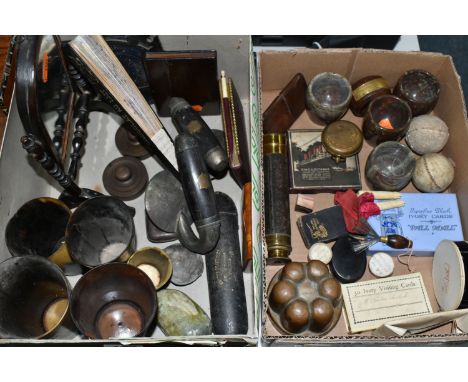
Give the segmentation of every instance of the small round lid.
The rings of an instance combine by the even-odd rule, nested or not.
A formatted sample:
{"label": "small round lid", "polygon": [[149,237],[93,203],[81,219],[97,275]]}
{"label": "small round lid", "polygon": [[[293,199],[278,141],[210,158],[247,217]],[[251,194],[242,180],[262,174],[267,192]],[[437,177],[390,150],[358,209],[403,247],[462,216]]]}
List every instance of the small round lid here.
{"label": "small round lid", "polygon": [[309,260],[318,260],[326,264],[327,264],[331,261],[332,257],[332,252],[330,248],[324,243],[315,243],[310,247],[308,256]]}
{"label": "small round lid", "polygon": [[456,310],[462,302],[465,289],[465,273],[463,259],[459,247],[455,242],[447,240],[443,240],[438,245],[434,254],[432,274],[434,291],[438,303],[442,311]]}
{"label": "small round lid", "polygon": [[394,268],[394,265],[392,257],[386,253],[382,252],[379,252],[374,254],[371,258],[369,262],[369,269],[372,274],[377,277],[381,277],[381,278],[390,276],[393,272]]}
{"label": "small round lid", "polygon": [[361,149],[363,142],[363,136],[361,130],[352,122],[344,120],[340,120],[331,123],[322,131],[322,144],[329,153],[335,156],[342,157],[348,157],[357,154]]}
{"label": "small round lid", "polygon": [[144,159],[149,157],[150,155],[146,149],[141,144],[138,140],[137,137],[130,132],[127,127],[127,123],[123,123],[118,129],[115,136],[115,142],[117,147],[119,151],[122,155],[127,156],[135,157],[140,159]]}
{"label": "small round lid", "polygon": [[350,283],[358,281],[364,275],[367,264],[367,259],[365,251],[357,252],[359,253],[354,252],[350,240],[345,235],[336,241],[332,248],[333,255],[330,264],[330,269],[335,277],[342,283]]}
{"label": "small round lid", "polygon": [[148,174],[146,168],[138,159],[131,157],[120,157],[109,163],[106,167],[103,174],[103,183],[105,188],[111,196],[113,196],[125,201],[134,199],[141,195],[144,191],[148,182]]}

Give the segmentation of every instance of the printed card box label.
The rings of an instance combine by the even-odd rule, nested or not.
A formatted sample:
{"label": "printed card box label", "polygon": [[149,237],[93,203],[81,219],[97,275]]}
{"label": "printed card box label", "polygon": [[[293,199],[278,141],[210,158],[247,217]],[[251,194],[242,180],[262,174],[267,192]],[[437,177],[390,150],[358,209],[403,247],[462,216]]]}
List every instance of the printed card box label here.
{"label": "printed card box label", "polygon": [[[405,206],[384,211],[379,215],[370,217],[368,220],[373,229],[381,236],[385,236],[393,234],[398,234],[404,236],[413,241],[413,254],[421,256],[432,256],[438,244],[445,239],[455,241],[459,241],[463,240],[463,234],[458,207],[456,194],[406,193],[402,193],[400,198],[406,202]],[[383,251],[392,255],[396,255],[406,251],[391,248],[382,243],[378,243],[369,248],[370,253]]]}
{"label": "printed card box label", "polygon": [[432,313],[430,302],[420,273],[415,273],[410,275],[391,277],[388,278],[342,285],[343,293],[349,331],[354,333],[376,329],[386,322],[395,320],[401,318],[408,318]]}

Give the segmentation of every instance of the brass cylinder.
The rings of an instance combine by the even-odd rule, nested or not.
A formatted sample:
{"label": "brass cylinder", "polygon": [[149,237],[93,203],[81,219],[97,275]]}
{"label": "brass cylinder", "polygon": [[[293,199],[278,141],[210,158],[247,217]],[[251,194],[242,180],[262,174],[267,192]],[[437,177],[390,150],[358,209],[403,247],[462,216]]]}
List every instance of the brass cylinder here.
{"label": "brass cylinder", "polygon": [[289,235],[281,234],[270,234],[265,237],[266,242],[268,250],[268,255],[267,264],[271,265],[278,264],[283,264],[290,261],[289,255],[292,249],[291,244],[290,245],[291,240]]}
{"label": "brass cylinder", "polygon": [[263,155],[274,154],[286,154],[286,139],[285,134],[275,133],[267,133],[269,134],[264,134],[263,139]]}
{"label": "brass cylinder", "polygon": [[265,233],[268,255],[267,264],[279,264],[289,262],[289,255],[291,251],[291,235],[289,201],[289,185],[288,162],[286,151],[286,138],[285,134],[270,133],[264,135],[263,144],[264,195],[265,207]]}

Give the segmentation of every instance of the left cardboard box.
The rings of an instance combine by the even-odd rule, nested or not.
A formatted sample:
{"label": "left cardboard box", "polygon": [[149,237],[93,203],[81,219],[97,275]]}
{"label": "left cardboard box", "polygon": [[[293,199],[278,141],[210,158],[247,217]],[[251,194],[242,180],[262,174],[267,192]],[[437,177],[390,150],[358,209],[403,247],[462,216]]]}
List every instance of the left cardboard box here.
{"label": "left cardboard box", "polygon": [[[26,153],[20,146],[20,138],[24,133],[14,97],[5,132],[5,136],[0,153],[0,183],[9,187],[0,187],[0,262],[11,256],[4,242],[5,227],[9,219],[26,201],[39,196],[49,196],[56,197],[61,193],[59,189],[36,163],[29,160]],[[179,50],[216,49],[218,54],[218,68],[226,71],[235,83],[241,99],[246,123],[249,124],[250,104],[250,85],[249,71],[251,48],[249,36],[159,36],[165,50]],[[0,344],[28,344],[42,345],[52,343],[65,344],[76,344],[155,345],[163,343],[174,343],[215,346],[230,343],[241,345],[257,345],[258,339],[257,292],[259,266],[254,266],[254,273],[243,273],[247,301],[248,319],[248,331],[246,335],[224,336],[176,337],[166,337],[158,328],[147,337],[119,340],[90,340],[79,337],[69,340],[40,340],[0,339]],[[105,192],[102,182],[102,173],[108,163],[121,155],[116,148],[114,141],[115,133],[122,121],[115,116],[94,111],[90,116],[85,154],[83,158],[79,182],[81,186]],[[209,314],[210,312],[206,272],[192,284],[181,288],[171,284],[170,289],[180,289],[200,305]],[[144,195],[127,203],[136,209],[134,220],[138,248],[156,246],[147,240],[145,222]],[[229,174],[223,179],[213,181],[214,189],[228,194],[234,201],[238,211],[242,209],[241,190]],[[151,177],[162,169],[151,156],[143,161]],[[212,129],[222,130],[221,115],[203,117]],[[163,118],[161,122],[171,130],[176,131],[169,118]],[[48,115],[46,121],[47,126],[52,129],[56,116]],[[68,279],[73,287],[80,276],[72,276]],[[173,243],[156,244],[157,247],[165,247]],[[239,212],[239,223],[243,215]]]}

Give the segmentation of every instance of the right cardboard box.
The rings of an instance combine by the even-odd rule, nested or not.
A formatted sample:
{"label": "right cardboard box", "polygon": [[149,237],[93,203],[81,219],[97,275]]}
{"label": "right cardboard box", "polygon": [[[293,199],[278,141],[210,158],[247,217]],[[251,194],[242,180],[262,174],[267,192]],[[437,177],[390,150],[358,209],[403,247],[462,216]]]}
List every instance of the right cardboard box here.
{"label": "right cardboard box", "polygon": [[[457,195],[458,207],[464,235],[467,238],[468,216],[468,169],[466,155],[468,144],[468,129],[465,104],[458,74],[450,56],[435,53],[417,52],[400,52],[376,50],[348,49],[317,50],[267,51],[257,54],[257,65],[250,77],[255,76],[258,83],[257,89],[251,89],[252,95],[258,99],[258,115],[251,112],[253,149],[258,150],[259,166],[253,166],[253,176],[259,179],[261,195],[263,195],[264,188],[261,159],[262,137],[261,115],[295,74],[302,73],[308,83],[317,74],[325,71],[338,73],[344,76],[352,83],[363,77],[376,74],[385,77],[392,87],[404,72],[411,69],[421,69],[431,72],[439,79],[441,86],[440,98],[433,113],[445,121],[449,127],[450,137],[442,153],[451,159],[455,165],[455,179],[447,192],[451,192]],[[266,247],[264,241],[264,204],[261,198],[259,209],[262,224],[259,230],[258,246],[262,248],[263,291],[262,312],[262,342],[267,345],[281,344],[346,345],[435,344],[458,344],[468,341],[468,334],[458,334],[454,332],[451,324],[443,325],[428,331],[423,334],[401,337],[378,337],[371,332],[349,335],[345,320],[345,314],[342,314],[336,326],[325,336],[317,337],[285,336],[276,329],[268,315],[267,288],[271,280],[281,267],[277,265],[266,265]],[[295,223],[300,214],[294,210],[296,196],[290,193],[290,211],[292,251],[290,256],[292,261],[307,262],[307,251]],[[412,259],[412,266],[421,273],[434,312],[440,311],[433,291],[432,274],[432,256],[419,256]],[[334,192],[314,193],[315,211],[333,206]],[[305,110],[290,129],[324,129],[323,125],[313,122]],[[367,158],[373,147],[365,141],[359,159],[363,189],[372,189],[363,175]],[[395,269],[393,275],[397,276],[409,273],[406,266],[394,259]],[[349,110],[343,118],[361,126],[362,118],[356,117]],[[418,192],[411,183],[401,191],[414,193]],[[370,280],[374,278],[367,269],[361,281]]]}

